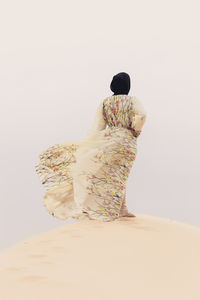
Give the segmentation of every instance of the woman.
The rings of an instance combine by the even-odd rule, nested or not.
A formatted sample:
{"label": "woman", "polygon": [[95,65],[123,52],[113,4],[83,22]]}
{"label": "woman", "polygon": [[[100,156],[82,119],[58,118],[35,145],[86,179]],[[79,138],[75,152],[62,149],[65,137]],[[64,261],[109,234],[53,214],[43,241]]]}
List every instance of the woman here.
{"label": "woman", "polygon": [[142,105],[136,97],[132,97],[128,95],[130,88],[130,78],[127,73],[121,72],[113,77],[110,87],[114,94],[106,98],[99,104],[94,121],[87,138],[79,142],[69,142],[55,145],[44,151],[40,155],[40,162],[36,167],[36,171],[47,190],[43,199],[45,207],[50,214],[59,219],[66,219],[71,217],[77,219],[96,219],[104,221],[111,221],[123,216],[132,217],[135,215],[129,212],[126,206],[126,183],[132,166],[137,154],[137,138],[140,134],[146,119],[146,114]]}

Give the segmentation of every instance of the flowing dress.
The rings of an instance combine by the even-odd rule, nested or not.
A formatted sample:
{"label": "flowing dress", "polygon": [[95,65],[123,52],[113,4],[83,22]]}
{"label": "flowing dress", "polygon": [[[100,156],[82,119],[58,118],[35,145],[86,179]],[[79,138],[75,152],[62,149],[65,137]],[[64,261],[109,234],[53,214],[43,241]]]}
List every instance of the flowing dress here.
{"label": "flowing dress", "polygon": [[119,218],[120,210],[125,193],[128,176],[137,154],[137,136],[133,136],[133,132],[140,133],[147,117],[141,102],[135,96],[123,95],[114,95],[106,98],[100,103],[97,109],[95,119],[87,137],[80,141],[62,143],[53,145],[39,155],[40,161],[35,167],[39,178],[46,190],[43,199],[44,206],[48,212],[56,218],[64,220],[69,218],[80,219],[96,219],[104,221],[112,221]]}

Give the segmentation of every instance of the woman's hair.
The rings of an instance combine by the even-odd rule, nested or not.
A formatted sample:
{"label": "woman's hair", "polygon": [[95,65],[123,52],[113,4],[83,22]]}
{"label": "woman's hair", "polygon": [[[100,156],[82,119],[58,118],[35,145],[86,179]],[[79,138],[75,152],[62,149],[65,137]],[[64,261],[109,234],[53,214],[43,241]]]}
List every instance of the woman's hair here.
{"label": "woman's hair", "polygon": [[130,89],[131,84],[130,80],[130,76],[126,73],[125,72],[121,72],[115,75],[114,75],[112,80],[110,86],[111,91],[114,92],[114,95],[123,94],[128,94]]}

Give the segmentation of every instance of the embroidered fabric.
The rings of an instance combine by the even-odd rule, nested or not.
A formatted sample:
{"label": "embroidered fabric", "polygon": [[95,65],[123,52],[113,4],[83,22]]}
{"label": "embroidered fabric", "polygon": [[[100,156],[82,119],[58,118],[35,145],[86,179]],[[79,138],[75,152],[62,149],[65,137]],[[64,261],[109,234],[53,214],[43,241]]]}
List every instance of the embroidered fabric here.
{"label": "embroidered fabric", "polygon": [[86,138],[80,141],[73,141],[53,145],[39,155],[40,161],[35,167],[40,180],[47,191],[43,198],[43,202],[46,209],[52,216],[63,220],[71,217],[77,219],[88,218],[109,221],[119,218],[122,205],[126,190],[126,185],[129,174],[137,154],[137,137],[133,133],[138,136],[141,132],[146,118],[146,114],[140,101],[134,97],[126,95],[116,95],[104,99],[98,106],[93,123]]}

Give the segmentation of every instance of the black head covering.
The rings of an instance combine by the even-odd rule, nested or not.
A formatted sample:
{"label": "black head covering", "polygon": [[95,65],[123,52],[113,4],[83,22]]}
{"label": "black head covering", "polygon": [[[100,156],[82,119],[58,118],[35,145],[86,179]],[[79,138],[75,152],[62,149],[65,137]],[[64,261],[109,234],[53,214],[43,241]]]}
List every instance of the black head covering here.
{"label": "black head covering", "polygon": [[127,73],[123,72],[122,72],[120,73],[119,73],[114,76],[113,77],[112,81],[110,85],[110,90],[114,92],[114,95],[124,94],[128,94],[130,89],[130,77]]}

